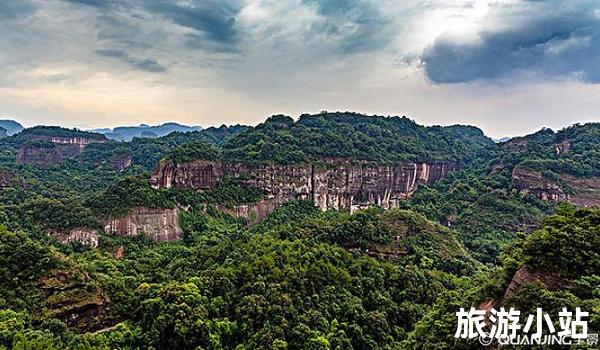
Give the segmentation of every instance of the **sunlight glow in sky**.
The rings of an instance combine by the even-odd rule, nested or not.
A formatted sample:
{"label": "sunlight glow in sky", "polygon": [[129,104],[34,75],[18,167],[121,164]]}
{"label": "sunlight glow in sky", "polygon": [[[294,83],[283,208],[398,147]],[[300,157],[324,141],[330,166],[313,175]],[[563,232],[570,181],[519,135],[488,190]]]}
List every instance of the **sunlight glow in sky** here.
{"label": "sunlight glow in sky", "polygon": [[175,121],[192,125],[255,124],[274,114],[298,115],[326,110],[350,110],[369,114],[406,115],[423,124],[474,124],[493,137],[529,133],[544,126],[558,128],[577,122],[600,121],[600,16],[600,2],[591,0],[418,0],[410,1],[380,0],[201,0],[171,1],[157,0],[0,0],[0,118],[13,118],[26,125],[49,124],[84,127],[106,127]]}

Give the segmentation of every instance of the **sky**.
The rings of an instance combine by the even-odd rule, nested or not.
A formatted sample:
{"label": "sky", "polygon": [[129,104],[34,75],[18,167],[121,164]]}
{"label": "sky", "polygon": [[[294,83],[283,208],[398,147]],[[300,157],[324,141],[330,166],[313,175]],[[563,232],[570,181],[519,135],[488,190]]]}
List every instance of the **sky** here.
{"label": "sky", "polygon": [[424,125],[472,124],[481,128],[491,137],[523,135],[547,126],[556,129],[575,123],[600,121],[600,1],[594,0],[221,0],[0,0],[0,118],[15,119],[27,126],[42,124],[88,128],[160,123],[170,121],[194,125],[257,124],[273,114],[297,115],[324,111],[355,111],[367,114],[407,116]]}

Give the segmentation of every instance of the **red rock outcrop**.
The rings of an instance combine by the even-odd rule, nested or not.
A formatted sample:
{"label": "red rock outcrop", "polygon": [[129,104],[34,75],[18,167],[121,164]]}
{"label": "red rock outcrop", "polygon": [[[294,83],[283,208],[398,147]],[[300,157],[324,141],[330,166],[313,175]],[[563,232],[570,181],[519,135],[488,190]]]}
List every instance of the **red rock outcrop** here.
{"label": "red rock outcrop", "polygon": [[56,232],[51,235],[60,242],[64,244],[74,242],[79,242],[85,245],[92,247],[98,247],[100,237],[98,232],[96,229],[83,227],[74,229],[67,233]]}
{"label": "red rock outcrop", "polygon": [[[130,236],[136,236],[142,234],[146,235],[149,239],[157,241],[176,241],[182,238],[183,232],[179,224],[179,209],[146,208],[140,207],[134,209],[131,213],[122,217],[106,219],[100,221],[104,228],[104,233],[111,235],[118,235],[123,237]],[[68,232],[52,232],[52,236],[60,242],[65,244],[74,242],[78,242],[93,247],[98,247],[100,243],[100,233],[97,229],[86,227],[76,228]]]}
{"label": "red rock outcrop", "polygon": [[504,296],[505,299],[513,295],[522,287],[537,281],[541,283],[549,290],[553,291],[560,290],[566,283],[566,279],[558,274],[550,271],[533,270],[524,265],[516,272],[507,288],[506,288]]}
{"label": "red rock outcrop", "polygon": [[25,144],[19,148],[17,155],[17,163],[39,165],[41,166],[55,164],[63,162],[67,158],[77,156],[80,152],[80,147],[76,145],[62,145],[58,146],[52,145]]}
{"label": "red rock outcrop", "polygon": [[562,175],[561,178],[562,182],[571,189],[572,193],[569,197],[568,202],[575,205],[583,207],[591,207],[600,205],[600,178],[596,177],[592,178],[578,178],[568,175]]}
{"label": "red rock outcrop", "polygon": [[409,163],[393,165],[382,165],[366,162],[353,162],[349,160],[329,159],[316,164],[287,165],[271,164],[253,165],[199,160],[194,162],[178,164],[169,160],[161,161],[150,178],[154,188],[171,188],[208,190],[215,187],[226,176],[241,178],[248,185],[261,189],[267,193],[268,200],[231,209],[225,210],[237,217],[249,218],[253,215],[261,219],[279,206],[295,199],[310,199],[322,210],[332,209],[352,211],[370,205],[378,205],[384,208],[393,208],[398,206],[400,201],[408,198],[420,184],[430,184],[446,176],[449,172],[457,169],[457,165],[442,163]]}
{"label": "red rock outcrop", "polygon": [[12,184],[16,177],[14,173],[8,170],[0,170],[0,190],[10,186]]}
{"label": "red rock outcrop", "polygon": [[43,312],[49,317],[63,320],[66,324],[68,328],[83,331],[94,331],[108,326],[114,324],[115,319],[111,315],[110,304],[110,300],[106,294],[97,283],[92,283],[90,277],[87,273],[71,266],[64,269],[58,270],[54,270],[48,275],[41,278],[40,282],[40,286],[46,301],[45,307]]}
{"label": "red rock outcrop", "polygon": [[520,166],[516,166],[513,170],[512,177],[512,183],[514,188],[522,192],[531,194],[543,200],[562,202],[568,202],[575,205],[584,207],[600,205],[600,178],[578,178],[567,174],[560,175],[560,179],[556,181],[545,179],[540,171],[536,171],[524,168]]}
{"label": "red rock outcrop", "polygon": [[232,208],[224,206],[217,206],[218,209],[237,218],[242,218],[246,219],[249,225],[253,225],[260,222],[270,214],[284,203],[280,203],[274,198],[270,198],[254,203],[243,204]]}
{"label": "red rock outcrop", "polygon": [[115,234],[121,236],[135,236],[143,234],[155,241],[174,241],[178,240],[182,237],[183,233],[179,225],[179,209],[143,208],[135,208],[132,213],[124,217],[106,220],[104,223],[104,229],[107,234]]}
{"label": "red rock outcrop", "polygon": [[102,135],[91,137],[71,137],[44,135],[34,135],[23,136],[28,142],[24,143],[20,148],[17,155],[17,162],[24,164],[47,165],[56,164],[61,162],[68,158],[76,156],[80,154],[86,146],[92,143],[101,143],[106,142],[106,138]]}
{"label": "red rock outcrop", "polygon": [[125,154],[123,155],[119,155],[115,156],[110,159],[110,168],[116,171],[122,171],[128,168],[132,164],[133,158],[131,154]]}
{"label": "red rock outcrop", "polygon": [[560,185],[553,181],[545,179],[540,171],[536,171],[517,166],[513,169],[512,176],[512,181],[513,187],[522,192],[531,194],[543,200],[554,201],[566,201],[570,198],[565,192]]}

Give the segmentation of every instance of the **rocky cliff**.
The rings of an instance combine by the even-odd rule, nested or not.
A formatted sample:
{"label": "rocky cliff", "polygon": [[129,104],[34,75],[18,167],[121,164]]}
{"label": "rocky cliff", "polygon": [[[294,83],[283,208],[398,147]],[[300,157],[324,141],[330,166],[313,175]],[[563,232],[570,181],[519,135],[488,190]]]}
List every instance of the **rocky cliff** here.
{"label": "rocky cliff", "polygon": [[512,176],[512,181],[513,187],[522,192],[531,194],[543,200],[554,201],[567,201],[569,197],[558,183],[544,178],[542,172],[528,169],[518,166],[513,169]]}
{"label": "rocky cliff", "polygon": [[[134,209],[131,213],[122,217],[105,219],[98,220],[104,229],[104,233],[110,235],[118,235],[124,237],[130,236],[145,235],[151,240],[160,241],[176,241],[182,238],[183,232],[179,224],[179,209],[146,208],[139,207]],[[79,242],[92,247],[98,247],[100,244],[100,233],[97,229],[86,227],[79,227],[66,232],[51,232],[52,236],[60,242],[65,243]]]}
{"label": "rocky cliff", "polygon": [[24,164],[47,165],[60,163],[66,159],[80,154],[86,146],[92,143],[101,143],[106,142],[106,138],[102,135],[83,137],[85,136],[57,136],[49,134],[37,134],[33,133],[20,136],[25,141],[20,148],[17,155],[17,162]]}
{"label": "rocky cliff", "polygon": [[543,200],[562,202],[568,202],[575,205],[587,207],[600,205],[600,178],[596,177],[588,178],[579,178],[565,174],[560,175],[559,179],[545,179],[542,172],[529,169],[520,166],[516,166],[513,170],[512,175],[512,181],[513,187],[522,192],[531,194]]}
{"label": "rocky cliff", "polygon": [[68,144],[57,146],[49,144],[30,143],[32,144],[25,144],[21,146],[17,154],[17,162],[22,164],[47,165],[55,164],[63,162],[65,159],[76,156],[80,153],[80,147],[77,145],[72,145]]}
{"label": "rocky cliff", "polygon": [[14,173],[8,170],[4,169],[0,169],[0,190],[10,186],[12,184],[16,177]]}
{"label": "rocky cliff", "polygon": [[79,242],[85,245],[95,248],[99,246],[99,242],[100,236],[97,230],[92,228],[80,227],[82,228],[75,228],[68,232],[55,232],[51,235],[60,242],[66,244],[66,243]]}
{"label": "rocky cliff", "polygon": [[111,158],[109,163],[110,163],[111,170],[112,169],[116,171],[123,171],[128,168],[132,164],[133,160],[133,158],[131,154],[122,154],[120,155],[116,155],[112,157]]}
{"label": "rocky cliff", "polygon": [[80,331],[94,331],[114,324],[115,320],[111,315],[110,300],[97,281],[93,281],[87,273],[78,269],[66,260],[64,269],[50,271],[48,275],[41,278],[40,285],[45,301],[45,306],[43,312],[46,316],[63,320],[69,329],[76,329]]}
{"label": "rocky cliff", "polygon": [[236,216],[248,218],[261,218],[269,214],[275,208],[292,200],[299,199],[310,199],[322,210],[334,209],[352,211],[370,205],[378,205],[386,209],[398,207],[399,202],[407,198],[422,184],[430,184],[446,176],[449,172],[457,169],[457,165],[442,163],[409,163],[393,165],[383,165],[366,162],[353,162],[349,160],[326,159],[316,164],[286,165],[270,164],[250,166],[246,164],[199,160],[194,162],[178,164],[170,160],[161,161],[150,179],[154,188],[171,188],[208,190],[215,187],[225,176],[243,179],[246,184],[266,191],[268,199],[258,203],[241,206],[227,211]]}
{"label": "rocky cliff", "polygon": [[560,290],[567,282],[566,278],[555,272],[538,270],[525,266],[524,266],[516,271],[510,283],[506,289],[504,295],[505,299],[517,293],[518,290],[525,285],[533,283],[537,281],[541,283],[549,290],[553,291]]}
{"label": "rocky cliff", "polygon": [[143,234],[155,241],[175,241],[181,238],[183,234],[178,222],[179,213],[179,209],[143,208],[135,208],[131,214],[120,218],[106,220],[104,223],[104,229],[107,234],[115,234],[121,236],[135,236]]}

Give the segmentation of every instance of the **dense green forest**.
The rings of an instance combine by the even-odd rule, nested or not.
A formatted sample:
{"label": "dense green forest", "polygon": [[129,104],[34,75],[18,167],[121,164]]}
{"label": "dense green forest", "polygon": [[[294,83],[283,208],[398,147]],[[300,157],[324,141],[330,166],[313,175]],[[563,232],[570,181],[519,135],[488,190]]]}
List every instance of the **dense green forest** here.
{"label": "dense green forest", "polygon": [[590,123],[582,125],[577,124],[556,132],[549,129],[544,129],[534,134],[521,138],[509,141],[504,146],[510,151],[502,160],[507,163],[519,164],[530,169],[542,171],[547,178],[552,179],[561,174],[568,174],[580,177],[600,176],[600,146],[597,142],[600,138],[600,123]]}
{"label": "dense green forest", "polygon": [[321,158],[349,158],[390,163],[408,161],[429,161],[468,162],[482,148],[493,143],[490,139],[484,136],[481,130],[470,126],[432,127],[424,127],[405,117],[366,116],[354,113],[324,113],[317,115],[303,115],[296,121],[287,116],[280,115],[271,117],[264,123],[237,135],[224,145],[224,158],[249,162],[275,162],[285,164],[291,164],[317,160]]}
{"label": "dense green forest", "polygon": [[[547,129],[497,145],[474,126],[424,127],[405,117],[369,117],[354,113],[324,113],[299,117],[273,116],[257,127],[225,126],[187,133],[175,133],[159,138],[135,138],[130,142],[108,141],[88,144],[81,152],[60,162],[40,165],[16,162],[20,148],[33,142],[59,146],[36,136],[86,137],[89,133],[60,128],[38,127],[0,140],[0,349],[480,349],[479,342],[455,338],[456,311],[490,301],[531,313],[539,306],[548,311],[579,307],[590,313],[589,333],[600,332],[600,208],[577,208],[569,204],[546,201],[513,188],[511,176],[516,166],[543,172],[549,179],[564,174],[586,179],[600,175],[600,125],[578,125],[555,132]],[[247,185],[242,178],[224,177],[216,187],[204,190],[151,187],[150,174],[162,158],[184,163],[196,160],[226,160],[230,162],[296,164],[340,157],[389,164],[408,162],[445,162],[459,165],[459,169],[433,184],[421,186],[398,208],[387,210],[374,206],[350,212],[317,209],[311,200],[296,200],[282,205],[255,226],[222,210],[267,199],[265,191]],[[125,216],[135,208],[181,208],[178,221],[184,236],[176,242],[155,242],[142,235],[121,237],[104,233],[103,220]],[[80,242],[60,243],[55,237],[83,227],[100,232],[99,247],[86,246]],[[507,294],[512,278],[521,270],[542,277]]]}

